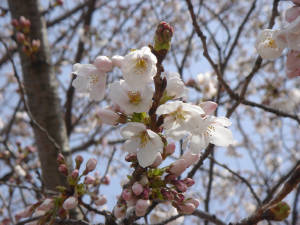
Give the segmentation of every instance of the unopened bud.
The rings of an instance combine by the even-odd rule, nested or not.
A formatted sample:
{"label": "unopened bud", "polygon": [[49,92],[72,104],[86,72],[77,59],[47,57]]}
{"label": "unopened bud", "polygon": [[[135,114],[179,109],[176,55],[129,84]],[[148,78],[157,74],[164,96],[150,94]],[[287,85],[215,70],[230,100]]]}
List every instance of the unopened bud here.
{"label": "unopened bud", "polygon": [[65,210],[69,210],[75,208],[78,204],[78,199],[76,197],[72,196],[68,198],[64,201],[63,206],[63,207]]}
{"label": "unopened bud", "polygon": [[133,162],[137,161],[137,157],[136,154],[132,153],[130,153],[126,155],[125,160],[128,162]]}
{"label": "unopened bud", "polygon": [[273,206],[272,206],[265,211],[263,215],[263,218],[267,220],[279,221],[283,221],[284,220],[289,216],[290,212],[290,206],[285,202],[280,202]]}
{"label": "unopened bud", "polygon": [[90,158],[86,164],[86,168],[84,174],[86,174],[92,171],[96,168],[97,162],[98,161],[94,158],[91,158],[91,160]]}
{"label": "unopened bud", "polygon": [[195,205],[191,203],[187,203],[178,205],[179,212],[183,214],[192,214],[195,210]]}
{"label": "unopened bud", "polygon": [[58,169],[60,173],[61,173],[66,176],[68,175],[68,169],[66,165],[64,164],[60,164],[62,165],[59,165]]}
{"label": "unopened bud", "polygon": [[28,30],[31,25],[30,21],[23,16],[21,16],[19,20],[20,26],[21,26],[27,30],[28,32]]}
{"label": "unopened bud", "polygon": [[165,149],[166,156],[167,155],[172,155],[174,152],[176,147],[175,143],[171,143],[167,145]]}
{"label": "unopened bud", "polygon": [[76,167],[76,169],[79,169],[83,161],[83,157],[81,155],[77,155],[75,159]]}
{"label": "unopened bud", "polygon": [[189,187],[195,184],[195,181],[191,178],[186,178],[182,181]]}
{"label": "unopened bud", "polygon": [[112,69],[113,64],[111,60],[106,56],[99,56],[95,59],[94,64],[100,71],[107,72],[111,71]]}
{"label": "unopened bud", "polygon": [[95,199],[95,203],[97,206],[101,206],[107,203],[107,200],[105,196],[101,195],[100,195],[96,201]]}
{"label": "unopened bud", "polygon": [[32,40],[32,51],[35,52],[40,48],[40,43],[41,45],[40,40]]}
{"label": "unopened bud", "polygon": [[170,166],[169,172],[173,174],[178,176],[182,173],[183,173],[186,168],[186,161],[184,159],[180,159],[176,161],[172,164],[171,163],[171,168]]}
{"label": "unopened bud", "polygon": [[174,196],[173,192],[172,192],[165,188],[164,187],[161,191],[161,192],[165,199],[170,201],[174,200]]}
{"label": "unopened bud", "polygon": [[98,112],[98,114],[100,118],[102,123],[110,125],[117,125],[118,123],[118,121],[120,117],[118,114],[111,110],[107,109],[100,109]]}
{"label": "unopened bud", "polygon": [[134,194],[138,196],[139,195],[143,192],[143,187],[140,183],[136,182],[135,182],[132,187],[132,190]]}
{"label": "unopened bud", "polygon": [[111,184],[110,183],[110,177],[107,175],[105,176],[101,179],[101,183],[107,185]]}
{"label": "unopened bud", "polygon": [[18,20],[14,19],[11,21],[11,23],[12,25],[17,28],[18,26],[19,28],[19,24]]}
{"label": "unopened bud", "polygon": [[17,41],[20,43],[23,43],[25,41],[25,37],[23,33],[19,32],[16,34]]}
{"label": "unopened bud", "polygon": [[191,203],[196,207],[194,208],[198,208],[198,207],[200,203],[200,201],[198,199],[192,198],[187,200],[186,199],[185,203]]}
{"label": "unopened bud", "polygon": [[147,200],[139,199],[136,204],[135,210],[135,214],[138,216],[144,216],[146,213],[147,209],[150,205],[151,204],[149,200]]}
{"label": "unopened bud", "polygon": [[58,164],[65,164],[65,160],[63,155],[60,153],[59,153],[57,157],[57,160]]}
{"label": "unopened bud", "polygon": [[183,181],[177,180],[179,181],[175,181],[174,183],[178,191],[182,192],[186,192],[187,190],[187,186]]}
{"label": "unopened bud", "polygon": [[86,185],[93,184],[94,184],[96,179],[94,179],[96,178],[90,175],[87,175],[85,178],[84,182]]}
{"label": "unopened bud", "polygon": [[157,28],[155,35],[154,42],[154,48],[156,51],[165,50],[169,50],[171,45],[171,39],[173,35],[174,31],[173,27],[167,23],[165,22],[160,22],[160,23]]}
{"label": "unopened bud", "polygon": [[122,193],[122,198],[126,201],[128,201],[132,199],[132,192],[130,190],[126,189],[124,189]]}

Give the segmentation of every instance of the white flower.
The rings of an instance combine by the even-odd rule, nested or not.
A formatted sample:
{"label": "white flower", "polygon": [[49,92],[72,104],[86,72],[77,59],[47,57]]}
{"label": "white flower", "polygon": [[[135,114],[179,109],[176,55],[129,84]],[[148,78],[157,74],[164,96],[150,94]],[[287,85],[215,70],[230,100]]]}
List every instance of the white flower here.
{"label": "white flower", "polygon": [[121,68],[122,63],[124,58],[123,56],[116,55],[112,57],[112,62],[113,66],[115,66]]}
{"label": "white flower", "polygon": [[281,32],[277,30],[266,29],[261,32],[256,41],[255,46],[258,53],[262,58],[267,59],[275,59],[281,56],[283,50],[286,46],[286,44],[284,40],[278,36]]}
{"label": "white flower", "polygon": [[126,55],[122,61],[121,69],[123,73],[123,76],[125,80],[132,88],[136,89],[140,89],[144,87],[145,85],[153,80],[153,76],[155,75],[157,70],[156,67],[157,60],[155,56],[151,51],[149,47],[143,47],[143,48],[139,50],[135,50]]}
{"label": "white flower", "polygon": [[300,51],[300,16],[298,16],[294,21],[289,24],[286,28],[281,30],[278,35],[280,38],[287,42],[287,47],[293,50]]}
{"label": "white flower", "polygon": [[76,88],[78,92],[86,93],[90,93],[90,98],[93,100],[99,101],[103,99],[105,93],[106,81],[106,74],[105,72],[100,70],[95,66],[91,64],[81,64],[77,63],[73,65],[73,73],[78,76],[75,79],[72,84]]}
{"label": "white flower", "polygon": [[152,102],[153,93],[153,89],[149,86],[148,85],[144,87],[144,89],[135,91],[123,80],[119,80],[121,81],[116,81],[109,86],[109,96],[112,101],[116,104],[120,106],[122,110],[124,110],[127,114],[131,114],[135,112],[138,113],[142,112],[146,112],[150,109]]}
{"label": "white flower", "polygon": [[[177,209],[170,204],[159,204],[153,211],[150,217],[151,224],[153,224],[160,223],[173,216],[179,215],[178,214]],[[183,224],[184,218],[185,217],[179,217],[179,218],[168,223],[165,225],[178,225]]]}
{"label": "white flower", "polygon": [[145,125],[141,123],[132,122],[127,124],[127,126],[121,129],[121,134],[125,139],[129,139],[124,143],[123,148],[124,150],[130,153],[137,153],[137,158],[140,165],[144,168],[151,165],[155,160],[158,154],[163,152],[163,143],[160,136],[154,132],[149,129],[147,129]]}
{"label": "white flower", "polygon": [[178,73],[174,72],[165,72],[161,75],[164,77],[166,77],[167,81],[167,86],[165,90],[168,97],[177,98],[184,97],[186,90],[185,86]]}
{"label": "white flower", "polygon": [[189,141],[189,147],[192,152],[197,154],[203,149],[207,147],[209,143],[211,143],[217,146],[226,147],[234,143],[234,140],[231,131],[227,127],[231,125],[230,120],[224,117],[218,117],[207,115],[208,116],[195,118],[193,120],[194,126],[195,124],[194,130],[191,131],[191,135],[186,139],[184,144],[186,148],[186,146]]}
{"label": "white flower", "polygon": [[106,56],[97,56],[93,64],[94,65],[101,71],[106,72],[108,72],[112,70],[113,64],[112,60],[111,60]]}
{"label": "white flower", "polygon": [[158,107],[156,114],[160,116],[161,115],[165,115],[164,117],[164,121],[163,126],[166,131],[166,135],[174,139],[175,140],[179,140],[184,137],[187,133],[193,126],[193,121],[190,120],[195,117],[200,117],[205,114],[203,110],[200,106],[193,105],[188,103],[184,103],[180,101],[175,101],[173,102],[168,102]]}
{"label": "white flower", "polygon": [[213,75],[209,72],[205,72],[207,73],[202,73],[198,74],[197,77],[196,83],[198,87],[202,92],[204,100],[205,99],[210,99],[214,97],[216,95],[217,91],[216,87],[217,83],[217,81]]}

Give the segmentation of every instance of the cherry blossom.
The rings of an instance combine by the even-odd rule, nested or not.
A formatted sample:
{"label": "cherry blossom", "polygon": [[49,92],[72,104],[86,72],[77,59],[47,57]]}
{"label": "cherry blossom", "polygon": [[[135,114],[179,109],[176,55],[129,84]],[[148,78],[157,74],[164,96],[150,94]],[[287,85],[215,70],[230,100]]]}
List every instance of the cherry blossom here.
{"label": "cherry blossom", "polygon": [[133,50],[128,54],[125,56],[122,62],[121,69],[123,73],[124,80],[132,87],[130,88],[139,89],[143,88],[146,84],[152,81],[153,77],[156,73],[157,70],[156,67],[157,60],[155,56],[151,51],[149,47],[144,47],[139,50]]}
{"label": "cherry blossom", "polygon": [[172,98],[177,98],[184,97],[186,93],[186,89],[184,84],[182,80],[181,79],[179,74],[175,72],[165,72],[161,75],[164,77],[166,77],[167,81],[167,86],[165,91],[166,91],[165,95]]}
{"label": "cherry blossom", "polygon": [[134,91],[124,80],[119,80],[121,81],[116,81],[109,86],[109,97],[112,101],[113,103],[118,105],[123,110],[128,114],[144,112],[148,111],[152,103],[153,89],[149,85],[145,86],[142,90],[138,90]]}
{"label": "cherry blossom", "polygon": [[123,148],[124,150],[130,153],[137,153],[137,158],[140,166],[145,167],[150,166],[155,160],[158,154],[163,152],[163,143],[160,136],[154,132],[149,129],[147,129],[145,125],[141,123],[132,122],[127,124],[127,126],[121,129],[121,134],[125,139],[129,139],[124,143]]}

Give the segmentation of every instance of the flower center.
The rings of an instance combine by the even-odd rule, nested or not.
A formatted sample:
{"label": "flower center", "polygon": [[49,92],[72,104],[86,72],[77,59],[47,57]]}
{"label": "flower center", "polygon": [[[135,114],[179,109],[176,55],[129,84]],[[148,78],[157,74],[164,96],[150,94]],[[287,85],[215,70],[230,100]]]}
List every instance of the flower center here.
{"label": "flower center", "polygon": [[182,110],[182,106],[180,106],[173,112],[169,114],[173,117],[175,121],[181,121],[185,120],[185,118],[186,112]]}
{"label": "flower center", "polygon": [[142,58],[138,58],[136,62],[136,63],[135,67],[138,72],[143,73],[147,68],[147,64],[146,60]]}
{"label": "flower center", "polygon": [[273,48],[277,48],[276,41],[274,39],[268,38],[266,41],[267,48],[268,47]]}
{"label": "flower center", "polygon": [[138,105],[142,100],[140,92],[132,92],[130,91],[128,92],[129,102],[134,105]]}
{"label": "flower center", "polygon": [[141,147],[145,147],[147,143],[150,139],[150,138],[146,130],[142,132],[141,131],[140,138],[140,145]]}
{"label": "flower center", "polygon": [[99,80],[99,76],[95,75],[96,74],[92,74],[89,76],[90,80],[90,84],[92,85],[96,84]]}

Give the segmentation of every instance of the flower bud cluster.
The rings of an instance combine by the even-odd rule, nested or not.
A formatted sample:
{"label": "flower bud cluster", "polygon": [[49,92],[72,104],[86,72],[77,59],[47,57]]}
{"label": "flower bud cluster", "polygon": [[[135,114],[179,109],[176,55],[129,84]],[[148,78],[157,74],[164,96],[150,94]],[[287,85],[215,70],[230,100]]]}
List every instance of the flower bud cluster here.
{"label": "flower bud cluster", "polygon": [[17,31],[16,35],[16,39],[17,41],[22,47],[23,52],[28,56],[32,56],[39,50],[40,46],[40,40],[31,39],[29,35],[30,33],[31,22],[23,16],[22,16],[18,19],[20,20],[14,19],[13,19],[11,23]]}
{"label": "flower bud cluster", "polygon": [[285,48],[289,49],[287,56],[286,65],[286,71],[287,77],[291,78],[295,77],[300,76],[300,6],[299,1],[295,0],[291,1],[296,5],[286,10],[285,15],[285,20],[287,24],[283,29],[277,30],[264,29],[258,38],[256,42],[256,48],[261,57],[265,59],[275,59],[281,56],[282,52]]}

